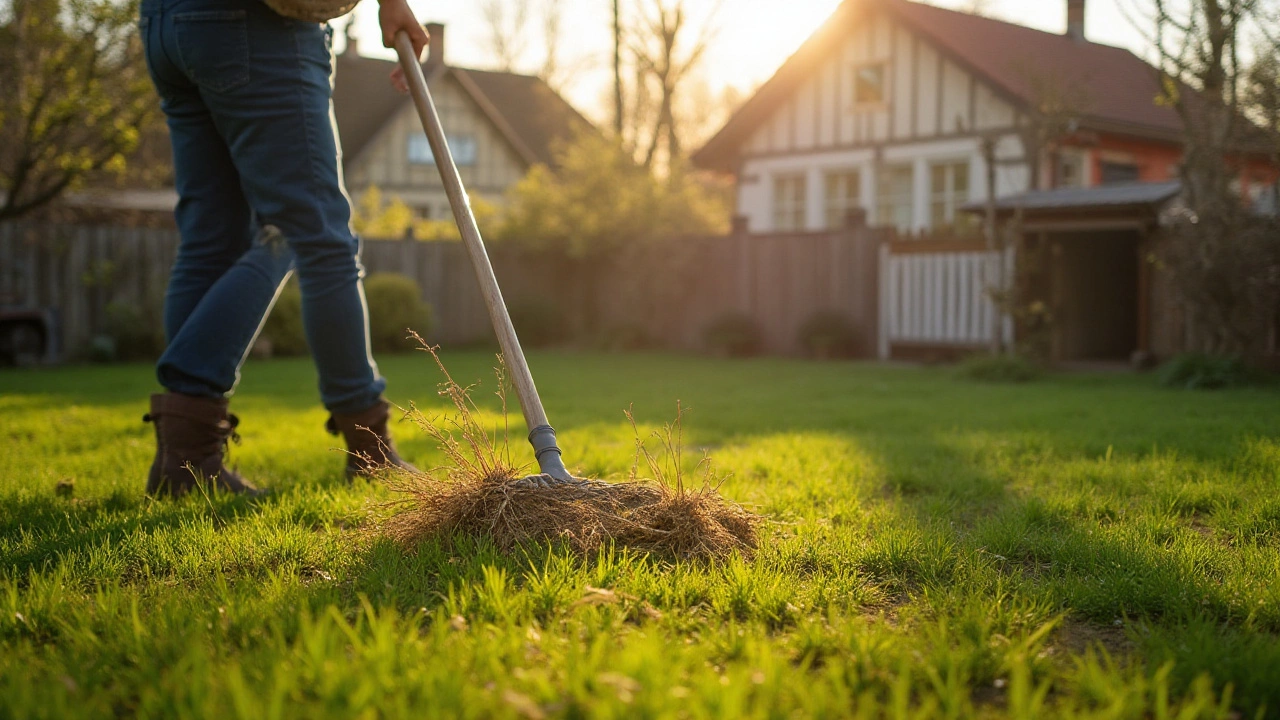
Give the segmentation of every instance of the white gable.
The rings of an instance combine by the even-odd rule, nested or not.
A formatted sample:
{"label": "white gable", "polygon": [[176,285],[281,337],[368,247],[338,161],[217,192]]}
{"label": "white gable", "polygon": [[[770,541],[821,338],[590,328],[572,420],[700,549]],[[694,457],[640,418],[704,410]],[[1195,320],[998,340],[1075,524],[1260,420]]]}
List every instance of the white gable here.
{"label": "white gable", "polygon": [[[1014,126],[1016,110],[987,84],[938,51],[933,45],[882,13],[859,22],[828,60],[793,90],[791,97],[760,125],[744,148],[746,156],[830,148],[844,148],[958,135]],[[882,103],[861,105],[854,102],[855,76],[861,67],[881,65],[886,94]]]}
{"label": "white gable", "polygon": [[[844,39],[758,128],[743,146],[736,208],[753,232],[819,230],[832,225],[854,204],[866,210],[873,224],[892,224],[917,231],[931,228],[937,216],[953,223],[960,203],[985,198],[988,190],[982,136],[998,133],[995,195],[1025,191],[1029,178],[1017,136],[1018,112],[995,89],[887,14],[878,13],[861,18]],[[864,70],[881,82],[882,94],[879,102],[856,102],[857,77]]]}

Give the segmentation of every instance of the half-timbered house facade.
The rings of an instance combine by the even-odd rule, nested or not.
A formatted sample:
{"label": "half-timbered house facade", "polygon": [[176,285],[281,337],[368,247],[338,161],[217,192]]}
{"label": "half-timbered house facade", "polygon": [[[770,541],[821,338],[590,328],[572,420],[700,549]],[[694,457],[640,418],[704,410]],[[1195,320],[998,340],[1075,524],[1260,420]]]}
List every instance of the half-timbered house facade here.
{"label": "half-timbered house facade", "polygon": [[[728,122],[694,157],[699,166],[737,174],[737,211],[752,232],[819,230],[839,226],[852,208],[864,209],[871,223],[919,233],[966,221],[958,209],[969,203],[1035,190],[1174,180],[1180,160],[1181,123],[1175,111],[1155,101],[1160,90],[1155,69],[1127,50],[1090,42],[1084,35],[1085,0],[1067,0],[1068,32],[1057,34],[905,0],[846,0],[829,20]],[[1243,192],[1255,196],[1275,180],[1275,168],[1264,163],[1245,167],[1240,180]],[[1046,117],[1059,124],[1050,143],[1032,141],[1045,135]]]}

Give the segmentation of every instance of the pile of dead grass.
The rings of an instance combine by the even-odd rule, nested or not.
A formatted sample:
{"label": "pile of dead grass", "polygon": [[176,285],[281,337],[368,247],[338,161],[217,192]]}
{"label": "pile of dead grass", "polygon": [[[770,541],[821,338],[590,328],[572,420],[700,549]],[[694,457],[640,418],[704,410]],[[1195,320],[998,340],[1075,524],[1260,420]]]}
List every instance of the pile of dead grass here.
{"label": "pile of dead grass", "polygon": [[[512,461],[506,427],[489,432],[477,420],[478,410],[467,389],[456,383],[432,351],[446,379],[440,388],[458,414],[439,424],[412,407],[406,415],[435,440],[448,458],[448,465],[426,472],[398,472],[389,479],[390,486],[402,496],[382,526],[384,533],[408,549],[433,536],[448,541],[459,535],[488,536],[500,548],[508,551],[530,543],[563,541],[580,553],[589,554],[610,543],[677,559],[722,559],[735,553],[750,555],[756,547],[759,517],[721,496],[707,457],[699,465],[702,476],[697,488],[686,487],[682,465],[682,411],[678,406],[676,421],[654,434],[660,448],[656,454],[648,449],[636,430],[636,459],[629,480],[615,483],[584,479],[572,484],[557,483],[542,475],[529,476]],[[504,423],[506,415],[506,381],[500,362],[497,373]],[[638,474],[642,459],[654,478],[640,479]]]}

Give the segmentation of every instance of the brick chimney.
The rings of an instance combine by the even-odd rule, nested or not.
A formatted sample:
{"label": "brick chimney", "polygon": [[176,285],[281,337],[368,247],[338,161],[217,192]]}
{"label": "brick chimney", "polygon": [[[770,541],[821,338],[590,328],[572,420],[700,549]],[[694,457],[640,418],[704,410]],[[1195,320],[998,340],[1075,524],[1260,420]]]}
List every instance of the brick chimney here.
{"label": "brick chimney", "polygon": [[429,23],[425,26],[430,39],[428,50],[427,66],[433,68],[437,66],[444,65],[445,59],[445,26],[441,23]]}
{"label": "brick chimney", "polygon": [[1067,28],[1066,35],[1076,42],[1081,43],[1086,42],[1085,29],[1085,12],[1086,0],[1067,0]]}

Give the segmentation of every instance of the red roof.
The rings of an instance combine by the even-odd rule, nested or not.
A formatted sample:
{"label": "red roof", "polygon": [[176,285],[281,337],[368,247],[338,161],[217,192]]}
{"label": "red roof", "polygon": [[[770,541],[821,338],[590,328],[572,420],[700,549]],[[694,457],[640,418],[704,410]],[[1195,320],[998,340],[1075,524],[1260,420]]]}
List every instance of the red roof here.
{"label": "red roof", "polygon": [[1045,95],[1044,86],[1057,86],[1077,99],[1084,124],[1146,137],[1176,140],[1182,125],[1174,109],[1155,104],[1159,86],[1157,71],[1128,50],[1089,42],[989,18],[903,0],[846,0],[829,19],[730,120],[719,134],[695,155],[695,162],[703,166],[730,169],[739,147],[839,45],[849,28],[868,11],[882,9],[940,49],[952,61],[970,70],[1019,108],[1026,108]]}
{"label": "red roof", "polygon": [[1089,42],[1079,42],[1069,37],[992,19],[903,0],[882,0],[887,8],[901,20],[992,83],[1016,99],[1029,104],[1043,96],[1042,84],[1049,82],[1083,95],[1081,115],[1163,134],[1180,132],[1182,123],[1173,109],[1154,102],[1160,90],[1157,70],[1126,49]]}

